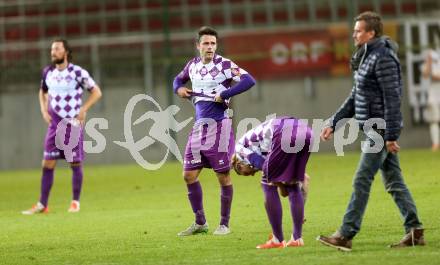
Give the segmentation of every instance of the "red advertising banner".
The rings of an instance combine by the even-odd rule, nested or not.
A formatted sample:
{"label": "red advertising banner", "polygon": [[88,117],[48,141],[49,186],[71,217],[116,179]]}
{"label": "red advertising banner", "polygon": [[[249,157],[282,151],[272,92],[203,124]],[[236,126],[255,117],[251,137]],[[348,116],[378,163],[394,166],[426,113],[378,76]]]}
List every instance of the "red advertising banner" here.
{"label": "red advertising banner", "polygon": [[224,38],[223,43],[227,57],[231,58],[241,67],[252,73],[255,77],[264,79],[282,77],[297,77],[307,75],[322,75],[330,72],[331,65],[333,61],[332,57],[332,53],[330,49],[332,40],[328,30],[312,30],[308,31],[287,31],[264,33],[241,34]]}
{"label": "red advertising banner", "polygon": [[[305,76],[322,76],[329,75],[334,76],[350,74],[349,61],[354,48],[351,39],[351,31],[346,24],[332,24],[331,26],[322,29],[304,30],[287,30],[246,33],[242,33],[225,37],[222,42],[225,49],[225,55],[254,76],[259,79],[290,78],[301,78]],[[397,35],[397,23],[384,23],[384,32],[396,41]]]}

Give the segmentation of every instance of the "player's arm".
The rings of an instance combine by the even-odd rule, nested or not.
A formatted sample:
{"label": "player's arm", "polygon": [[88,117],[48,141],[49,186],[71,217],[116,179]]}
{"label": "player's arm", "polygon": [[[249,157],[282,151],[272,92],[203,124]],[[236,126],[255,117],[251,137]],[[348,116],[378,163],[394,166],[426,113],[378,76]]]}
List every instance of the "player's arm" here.
{"label": "player's arm", "polygon": [[43,118],[46,122],[46,123],[50,124],[52,118],[51,117],[48,112],[48,93],[42,88],[40,88],[39,93],[39,100],[41,113],[43,117]]}
{"label": "player's arm", "polygon": [[182,98],[187,98],[191,97],[191,94],[192,90],[184,86],[190,80],[189,73],[189,67],[192,62],[192,59],[179,74],[174,78],[173,83],[173,90],[175,94]]}
{"label": "player's arm", "polygon": [[257,83],[256,82],[255,79],[249,74],[247,73],[240,76],[240,81],[233,86],[229,89],[222,91],[219,96],[222,100],[226,100],[234,96],[242,93],[248,90]]}
{"label": "player's arm", "polygon": [[102,93],[100,87],[96,85],[90,90],[90,94],[87,100],[82,106],[77,117],[75,118],[82,124],[84,124],[88,110],[102,97]]}

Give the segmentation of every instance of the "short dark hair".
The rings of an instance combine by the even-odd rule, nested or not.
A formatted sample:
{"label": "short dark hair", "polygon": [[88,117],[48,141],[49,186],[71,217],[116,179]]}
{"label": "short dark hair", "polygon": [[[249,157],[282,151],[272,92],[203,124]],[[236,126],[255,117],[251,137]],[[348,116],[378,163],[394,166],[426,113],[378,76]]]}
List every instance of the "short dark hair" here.
{"label": "short dark hair", "polygon": [[203,26],[199,29],[198,33],[198,37],[197,40],[200,41],[201,37],[204,35],[208,35],[215,36],[217,40],[218,39],[218,35],[217,31],[213,28],[208,26]]}
{"label": "short dark hair", "polygon": [[360,21],[364,21],[366,25],[366,30],[369,31],[374,30],[375,34],[375,37],[379,37],[382,36],[383,32],[383,26],[380,15],[374,12],[370,11],[367,11],[360,14],[355,18],[355,22]]}
{"label": "short dark hair", "polygon": [[68,52],[67,59],[70,63],[71,62],[73,58],[72,53],[72,49],[67,40],[62,38],[57,38],[55,39],[54,39],[52,43],[59,42],[63,43],[64,49]]}

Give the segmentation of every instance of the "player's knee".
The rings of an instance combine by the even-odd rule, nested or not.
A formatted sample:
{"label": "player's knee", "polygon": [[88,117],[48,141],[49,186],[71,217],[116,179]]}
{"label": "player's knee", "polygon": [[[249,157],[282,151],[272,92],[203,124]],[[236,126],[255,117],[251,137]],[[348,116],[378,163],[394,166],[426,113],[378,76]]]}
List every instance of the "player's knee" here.
{"label": "player's knee", "polygon": [[218,173],[217,174],[217,175],[220,185],[225,186],[231,185],[232,183],[231,176],[230,178],[229,172],[228,170],[228,172]]}
{"label": "player's knee", "polygon": [[81,165],[81,163],[79,162],[74,162],[69,164],[71,165],[69,166],[74,167],[80,167]]}
{"label": "player's knee", "polygon": [[183,175],[184,180],[187,184],[191,184],[197,181],[197,175],[193,174],[189,172],[184,172]]}
{"label": "player's knee", "polygon": [[50,169],[54,169],[56,165],[56,160],[43,160],[42,163],[42,167],[45,168]]}

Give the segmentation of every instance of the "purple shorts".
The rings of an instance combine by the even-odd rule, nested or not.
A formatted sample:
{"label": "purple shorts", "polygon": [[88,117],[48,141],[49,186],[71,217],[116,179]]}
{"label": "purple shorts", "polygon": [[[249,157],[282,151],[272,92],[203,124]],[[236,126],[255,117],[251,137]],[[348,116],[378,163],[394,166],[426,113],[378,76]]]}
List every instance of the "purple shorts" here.
{"label": "purple shorts", "polygon": [[[310,151],[313,141],[313,132],[311,128],[305,125],[300,126],[299,120],[292,118],[283,118],[278,126],[274,130],[272,141],[272,148],[267,157],[263,165],[263,182],[291,184],[304,181],[304,177],[308,160],[310,156]],[[296,150],[294,146],[298,147]]]}
{"label": "purple shorts", "polygon": [[231,166],[230,164],[234,149],[235,142],[231,119],[225,119],[218,121],[205,122],[203,119],[196,121],[189,135],[187,144],[185,149],[184,164],[184,171],[189,171],[202,168],[213,168],[214,171],[220,173],[225,172],[230,170]]}
{"label": "purple shorts", "polygon": [[[84,157],[83,142],[83,138],[84,130],[82,126],[77,125],[73,125],[65,119],[64,120],[57,115],[51,112],[52,122],[48,127],[47,132],[45,137],[44,150],[44,160],[49,160],[66,159],[67,162],[72,163],[77,163],[83,161]],[[61,127],[59,129],[58,136],[57,134],[57,127]],[[57,146],[57,139],[58,141],[59,148]],[[58,126],[59,124],[64,126]]]}

